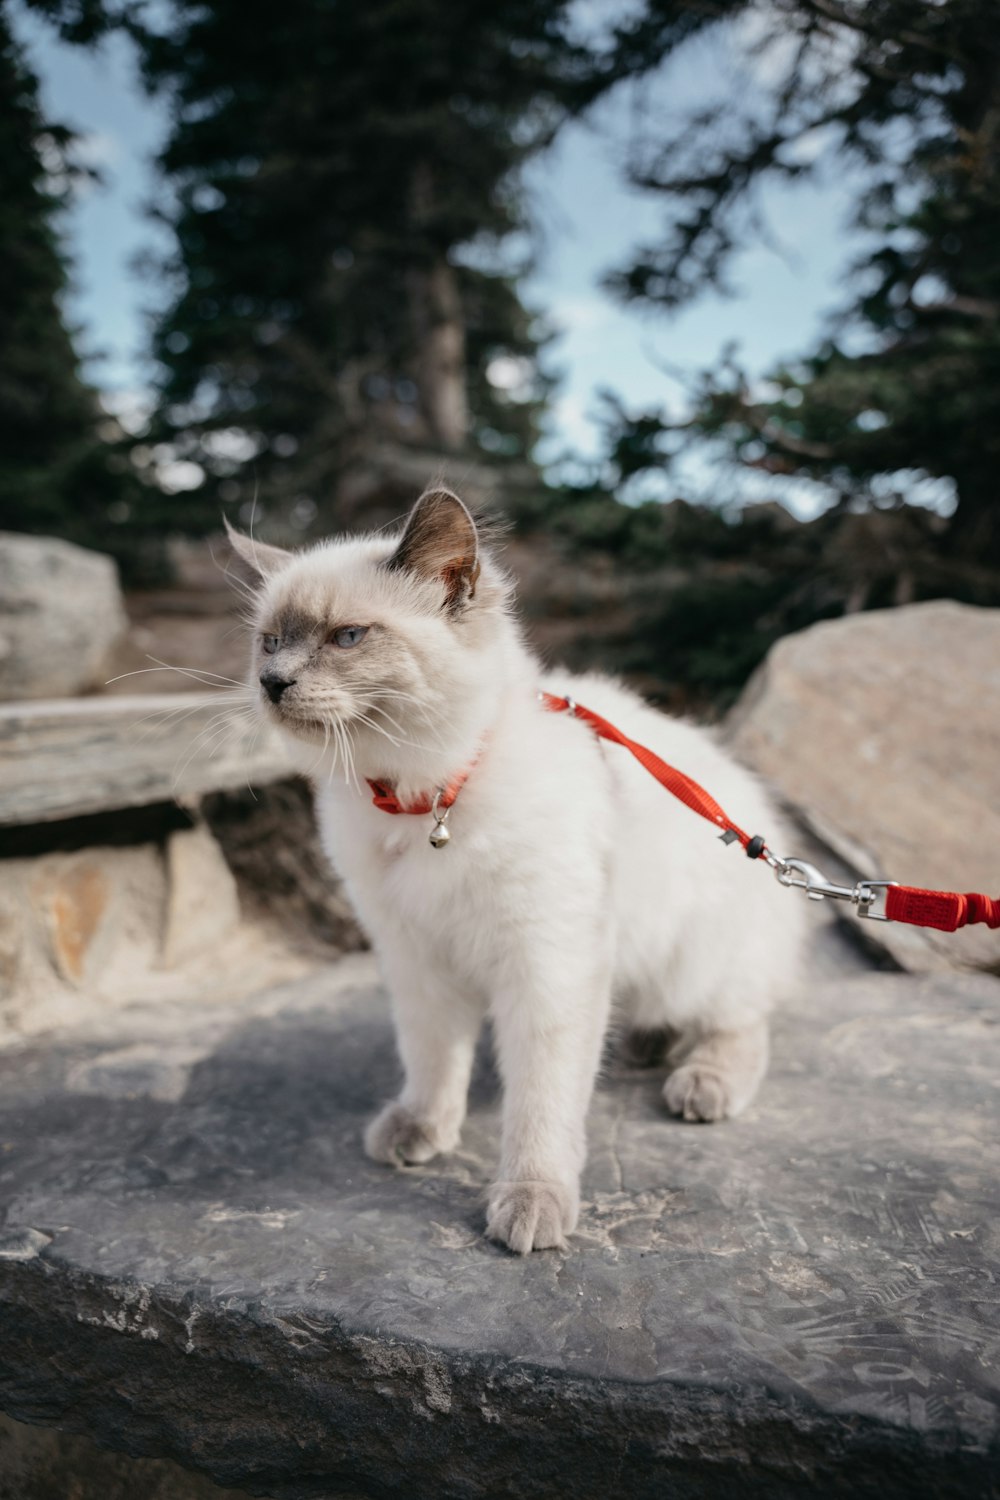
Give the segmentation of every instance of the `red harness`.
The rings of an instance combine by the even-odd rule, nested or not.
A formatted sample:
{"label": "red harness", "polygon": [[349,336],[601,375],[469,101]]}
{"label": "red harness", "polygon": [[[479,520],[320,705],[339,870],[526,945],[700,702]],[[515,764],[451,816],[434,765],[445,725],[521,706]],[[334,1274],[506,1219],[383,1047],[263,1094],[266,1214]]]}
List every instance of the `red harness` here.
{"label": "red harness", "polygon": [[[569,712],[587,724],[600,737],[626,748],[663,787],[695,812],[719,828],[725,842],[738,842],[752,860],[763,859],[779,873],[788,865],[769,850],[763,836],[747,834],[698,783],[625,734],[600,715],[568,698],[540,691],[539,699],[550,712]],[[871,886],[885,886],[885,920],[907,923],[951,932],[965,925],[982,923],[993,929],[1000,928],[1000,900],[976,893],[940,892],[882,882],[869,882]],[[444,812],[452,806],[479,758],[439,791],[404,807],[386,783],[368,779],[374,806],[387,813],[424,815],[437,809]],[[817,887],[816,894],[848,896],[846,888],[831,887],[824,892]],[[804,882],[787,881],[798,886]]]}

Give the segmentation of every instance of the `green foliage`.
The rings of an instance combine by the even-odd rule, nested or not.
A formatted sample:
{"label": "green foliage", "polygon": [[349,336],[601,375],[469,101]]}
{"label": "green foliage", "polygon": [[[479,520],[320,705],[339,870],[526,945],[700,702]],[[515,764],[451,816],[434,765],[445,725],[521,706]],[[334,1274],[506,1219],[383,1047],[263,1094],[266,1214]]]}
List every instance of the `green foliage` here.
{"label": "green foliage", "polygon": [[[685,304],[710,285],[724,285],[729,259],[751,232],[755,192],[764,180],[800,178],[839,159],[862,165],[866,185],[857,206],[857,222],[873,237],[874,247],[851,270],[852,299],[837,335],[791,370],[776,371],[777,399],[761,399],[731,362],[706,380],[691,433],[724,437],[736,458],[767,472],[819,479],[840,493],[884,502],[911,490],[915,474],[954,481],[959,508],[946,543],[968,555],[1000,558],[1000,508],[998,504],[1000,348],[1000,43],[995,6],[985,0],[771,0],[735,0],[700,12],[700,29],[742,19],[745,53],[753,35],[776,75],[772,86],[693,117],[635,172],[638,182],[675,205],[664,241],[644,248],[613,283],[624,298],[671,308]],[[690,6],[648,0],[642,18],[621,32],[618,67],[633,72],[655,65],[682,45],[691,33]],[[640,445],[649,463],[669,463],[669,448],[633,424],[620,441]]]}

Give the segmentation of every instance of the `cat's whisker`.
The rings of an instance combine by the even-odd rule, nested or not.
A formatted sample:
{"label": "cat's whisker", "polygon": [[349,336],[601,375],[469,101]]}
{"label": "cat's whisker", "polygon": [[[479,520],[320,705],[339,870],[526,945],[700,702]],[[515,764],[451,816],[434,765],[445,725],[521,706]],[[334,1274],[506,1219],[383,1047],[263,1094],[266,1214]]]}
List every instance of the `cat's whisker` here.
{"label": "cat's whisker", "polygon": [[167,663],[148,653],[146,658],[155,663],[161,668],[178,671],[192,676],[197,675],[210,678],[222,683],[246,690],[247,685],[245,681],[238,680],[206,669],[194,668],[184,668]]}
{"label": "cat's whisker", "polygon": [[226,569],[223,574],[226,580],[246,601],[250,605],[256,606],[259,602],[257,593],[252,587],[230,570]]}
{"label": "cat's whisker", "polygon": [[237,734],[239,727],[239,722],[246,710],[237,711],[228,707],[215,714],[195,737],[182,765],[175,771],[173,781],[174,789],[178,787],[185,772],[196,756],[207,753],[213,753],[225,734]]}
{"label": "cat's whisker", "polygon": [[412,748],[416,748],[411,741],[405,740],[393,734],[363,713],[358,713],[355,720],[385,738],[395,747],[403,745]]}
{"label": "cat's whisker", "polygon": [[[165,671],[175,672],[188,677],[204,686],[222,691],[231,686],[236,689],[247,691],[247,683],[198,669],[185,668],[160,662],[157,666],[134,670],[117,675],[105,681],[105,686],[140,675],[150,675]],[[150,657],[154,662],[158,659]]]}
{"label": "cat's whisker", "polygon": [[[159,731],[165,729],[169,725],[173,728],[177,727],[190,717],[202,711],[202,705],[196,705],[181,712],[181,708],[157,710],[145,716],[134,723],[130,728],[137,729],[143,724],[149,725],[142,733],[136,736],[134,743],[138,745],[143,743]],[[150,719],[160,719],[157,723],[148,724]]]}
{"label": "cat's whisker", "polygon": [[[145,742],[152,736],[170,726],[176,728],[190,717],[204,711],[206,704],[202,702],[191,705],[183,702],[172,707],[165,706],[155,709],[133,721],[129,727],[131,732],[138,731],[143,724],[149,726],[140,734],[136,734],[133,743],[139,745]],[[242,708],[236,704],[228,705],[224,711],[250,717],[252,710],[252,701],[248,701]]]}
{"label": "cat's whisker", "polygon": [[198,703],[192,706],[186,700],[170,705],[162,705],[132,720],[129,725],[129,729],[137,729],[153,720],[158,719],[162,722],[152,728],[163,727],[174,717],[179,714],[183,717],[187,717],[203,709],[204,703]]}
{"label": "cat's whisker", "polygon": [[222,635],[221,639],[225,641],[229,640],[235,634],[248,628],[253,629],[256,625],[256,620],[241,614],[238,619],[237,623]]}
{"label": "cat's whisker", "polygon": [[[395,735],[390,732],[363,713],[356,713],[356,719],[378,734],[387,739],[395,746],[402,746],[423,753],[427,753],[443,747],[439,744],[433,744],[429,745],[405,736],[402,731]],[[379,711],[373,708],[372,712]]]}
{"label": "cat's whisker", "polygon": [[443,731],[456,728],[455,716],[442,708],[430,709],[411,695],[392,690],[379,689],[378,698],[391,697],[401,703],[413,708],[416,717],[429,728],[439,728]]}
{"label": "cat's whisker", "polygon": [[349,757],[348,734],[345,724],[341,721],[338,726],[341,738],[342,754],[342,761],[343,777],[345,786],[350,786],[349,765]]}
{"label": "cat's whisker", "polygon": [[331,764],[328,780],[332,785],[333,775],[342,757],[342,734],[339,721],[335,720],[330,722],[333,733],[334,743],[334,753],[331,759]]}
{"label": "cat's whisker", "polygon": [[[263,728],[263,721],[258,718],[256,722],[256,726],[252,734],[246,750],[247,761],[251,761],[256,748],[257,743]],[[255,802],[259,800],[250,781],[250,773],[248,769],[246,780],[246,784],[248,791]]]}
{"label": "cat's whisker", "polygon": [[228,711],[214,716],[199,730],[192,743],[193,753],[197,753],[206,748],[206,743],[209,737],[214,735],[215,731],[219,729],[236,729]]}

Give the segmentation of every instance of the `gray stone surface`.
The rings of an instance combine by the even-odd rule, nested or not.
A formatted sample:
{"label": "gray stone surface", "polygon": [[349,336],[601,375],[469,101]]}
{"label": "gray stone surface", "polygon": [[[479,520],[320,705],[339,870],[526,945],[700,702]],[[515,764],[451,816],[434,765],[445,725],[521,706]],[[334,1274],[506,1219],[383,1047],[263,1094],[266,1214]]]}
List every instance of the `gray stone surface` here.
{"label": "gray stone surface", "polygon": [[164,802],[193,799],[207,793],[275,780],[290,775],[293,769],[276,738],[260,721],[239,715],[241,704],[228,694],[210,692],[0,704],[0,828]]}
{"label": "gray stone surface", "polygon": [[111,558],[58,539],[0,532],[0,699],[46,698],[88,691],[100,682],[116,647],[127,633],[127,621],[116,566]]}
{"label": "gray stone surface", "polygon": [[[728,738],[741,757],[775,784],[813,831],[848,867],[853,877],[881,877],[920,887],[1000,895],[1000,629],[1000,612],[943,600],[860,614],[819,624],[776,643],[727,721]],[[885,947],[902,967],[918,971],[972,966],[1000,973],[1000,932],[978,926],[947,934],[900,924],[865,924],[868,939]],[[857,920],[845,905],[845,921]]]}
{"label": "gray stone surface", "polygon": [[398,1080],[389,1019],[366,955],[238,1009],[137,1011],[107,1027],[0,1057],[0,1404],[16,1419],[85,1432],[103,1445],[183,1462],[221,1483],[279,1497],[595,1497],[993,1494],[1000,1455],[998,1331],[1000,983],[986,976],[877,974],[827,934],[808,988],[777,1026],[772,1072],[756,1106],[732,1125],[689,1127],[664,1117],[659,1075],[610,1063],[593,1107],[583,1216],[569,1253],[516,1258],[482,1239],[483,1195],[497,1152],[496,1084],[484,1054],[461,1151],[424,1168],[395,1173],[363,1158],[361,1126]]}

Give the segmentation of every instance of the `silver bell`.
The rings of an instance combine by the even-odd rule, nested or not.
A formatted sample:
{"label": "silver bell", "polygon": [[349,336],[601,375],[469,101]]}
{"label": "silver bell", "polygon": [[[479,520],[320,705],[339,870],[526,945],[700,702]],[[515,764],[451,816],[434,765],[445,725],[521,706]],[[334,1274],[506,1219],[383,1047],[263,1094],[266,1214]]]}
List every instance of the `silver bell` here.
{"label": "silver bell", "polygon": [[430,845],[435,849],[445,847],[450,840],[450,833],[444,822],[442,821],[436,823],[429,836]]}

